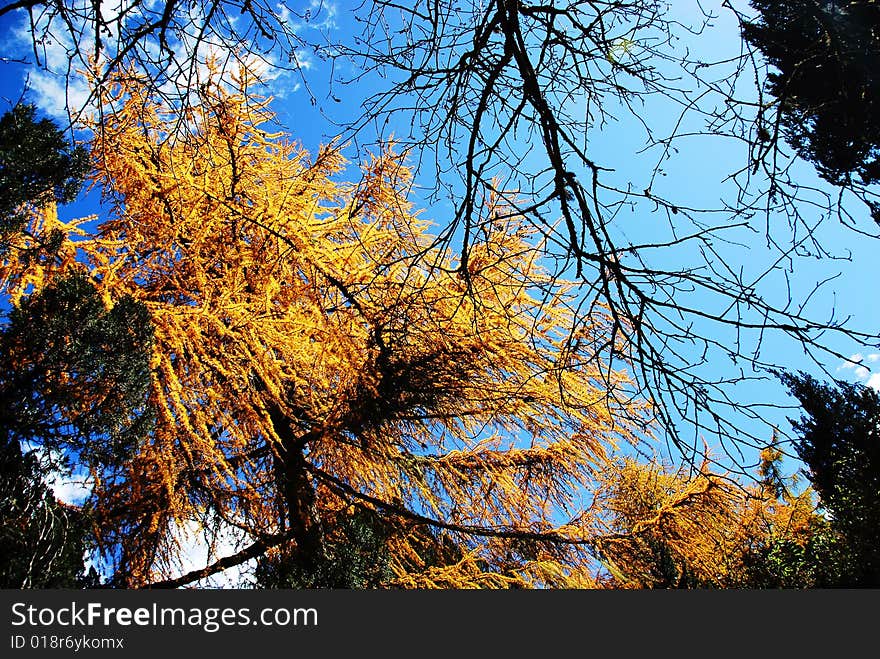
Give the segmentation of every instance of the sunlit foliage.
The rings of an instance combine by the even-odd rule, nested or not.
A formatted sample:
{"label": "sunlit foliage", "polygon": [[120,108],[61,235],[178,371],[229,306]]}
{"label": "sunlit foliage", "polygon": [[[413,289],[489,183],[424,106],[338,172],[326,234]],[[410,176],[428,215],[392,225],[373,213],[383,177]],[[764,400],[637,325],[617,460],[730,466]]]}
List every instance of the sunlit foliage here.
{"label": "sunlit foliage", "polygon": [[[84,272],[108,306],[128,298],[147,308],[154,329],[149,400],[156,426],[119,475],[96,479],[95,506],[103,543],[116,563],[116,583],[127,585],[181,585],[273,550],[319,556],[333,549],[334,522],[352,503],[384,514],[405,530],[387,535],[390,585],[428,587],[569,585],[587,583],[588,540],[577,496],[613,444],[636,440],[642,407],[632,399],[626,375],[609,368],[595,355],[617,342],[602,307],[574,310],[579,301],[564,282],[550,278],[540,263],[541,243],[488,194],[482,233],[475,238],[465,267],[433,245],[428,226],[408,200],[411,173],[391,145],[364,164],[356,184],[338,182],[347,164],[336,148],[324,148],[312,159],[286,136],[267,132],[268,107],[248,94],[249,75],[243,70],[231,88],[210,79],[199,88],[199,101],[181,116],[150,100],[134,76],[119,76],[103,100],[104,116],[92,122],[95,175],[113,209],[103,222],[61,221],[51,208],[36,216],[15,247],[20,252],[36,248],[45,234],[61,231],[66,237],[49,258],[3,261],[2,287],[15,303],[72,271]],[[179,528],[189,524],[211,535],[232,529],[240,542],[238,553],[176,580]],[[448,543],[456,547],[443,561],[426,560],[433,550]]]}
{"label": "sunlit foliage", "polygon": [[608,573],[603,585],[615,588],[726,588],[813,587],[816,578],[811,570],[818,563],[803,560],[803,554],[813,551],[821,533],[822,519],[816,512],[814,493],[808,488],[797,494],[790,491],[789,484],[771,478],[782,454],[771,446],[762,453],[761,481],[748,487],[723,475],[707,471],[705,463],[697,473],[656,463],[642,463],[629,459],[620,461],[618,469],[608,470],[597,492],[597,507],[607,519],[604,533],[597,534],[597,553]]}

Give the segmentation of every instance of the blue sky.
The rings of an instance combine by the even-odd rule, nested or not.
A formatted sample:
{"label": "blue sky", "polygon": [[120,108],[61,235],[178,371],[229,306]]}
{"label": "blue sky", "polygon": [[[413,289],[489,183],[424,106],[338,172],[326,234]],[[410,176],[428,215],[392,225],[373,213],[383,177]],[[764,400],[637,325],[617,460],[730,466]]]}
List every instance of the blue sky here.
{"label": "blue sky", "polygon": [[[833,277],[825,288],[811,298],[812,314],[824,319],[833,309],[840,316],[851,316],[853,326],[875,334],[880,333],[880,308],[874,302],[872,293],[880,242],[857,234],[831,219],[821,223],[814,233],[827,248],[842,260],[821,259],[807,254],[793,262],[787,279],[783,271],[765,278],[759,288],[767,298],[784,300],[790,286],[796,299],[806,297],[817,282]],[[336,133],[331,119],[342,122],[358,113],[363,98],[382,84],[380,79],[367,79],[355,85],[327,87],[328,65],[307,51],[300,54],[303,78],[291,73],[275,77],[269,84],[279,122],[312,153]],[[735,188],[720,181],[745,158],[742,145],[708,135],[676,141],[677,153],[664,164],[665,176],[653,179],[652,191],[685,206],[716,206],[722,198],[734,202]],[[646,141],[643,129],[633,119],[625,117],[589,134],[591,152],[598,163],[614,169],[607,180],[641,190],[651,184],[651,168],[660,155],[656,149],[639,154]],[[687,2],[675,0],[673,10],[682,21],[702,20],[705,11],[716,15],[702,36],[681,44],[709,60],[735,56],[739,52],[738,31],[733,15],[717,2]],[[0,111],[17,101],[28,76],[31,90],[28,98],[52,116],[64,117],[65,91],[60,77],[5,61],[0,66]],[[777,256],[754,226],[730,230],[731,245],[718,244],[718,259],[734,270],[759,276]],[[834,348],[864,364],[860,366],[830,357],[824,368],[835,377],[866,382],[880,390],[880,348],[840,341]],[[628,217],[624,210],[614,228],[623,241],[641,242],[668,237],[670,228],[665,217],[641,203]],[[737,401],[769,406],[761,414],[787,431],[786,417],[795,414],[771,406],[792,404],[776,382],[765,379],[730,389]],[[764,336],[761,356],[792,369],[802,369],[820,377],[824,374],[796,342],[782,337]],[[313,21],[304,30],[326,29],[353,35],[357,29],[345,0],[314,5]],[[22,16],[12,15],[0,19],[3,55],[27,56],[19,38]],[[659,133],[674,126],[679,114],[674,106],[660,100],[647,103],[642,113]],[[687,248],[657,253],[654,265],[676,269],[699,255]],[[74,216],[100,211],[97,195],[93,192],[61,212]],[[715,357],[703,368],[706,373],[731,374],[746,366]],[[427,209],[425,215],[441,225],[454,206],[454,200],[441,201]],[[821,189],[828,189],[815,175],[810,164],[796,164],[797,179]],[[741,416],[742,430],[769,437],[769,430]],[[713,310],[718,302],[702,294],[688,301],[703,309]],[[861,229],[877,231],[860,209]],[[73,87],[72,104],[81,100],[81,91]],[[770,233],[785,234],[785,226],[773,226]],[[754,461],[754,451],[745,451],[744,462]],[[718,446],[715,457],[722,457],[725,448]],[[705,438],[712,445],[713,437],[693,437],[695,442]],[[422,178],[425,188],[433,182]],[[706,331],[719,331],[708,324]],[[69,482],[58,487],[72,488]]]}

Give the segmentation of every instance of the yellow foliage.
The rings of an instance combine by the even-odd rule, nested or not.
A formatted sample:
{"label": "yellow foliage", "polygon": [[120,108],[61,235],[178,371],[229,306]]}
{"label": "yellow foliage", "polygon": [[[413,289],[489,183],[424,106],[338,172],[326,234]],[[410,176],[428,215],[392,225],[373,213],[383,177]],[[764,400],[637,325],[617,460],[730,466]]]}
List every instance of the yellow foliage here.
{"label": "yellow foliage", "polygon": [[806,542],[810,523],[815,517],[815,503],[810,489],[797,496],[787,494],[777,497],[762,483],[748,487],[720,474],[710,472],[705,463],[697,473],[691,473],[685,468],[671,469],[655,463],[640,464],[629,458],[618,462],[616,468],[605,471],[596,490],[596,507],[605,519],[594,531],[597,553],[609,575],[604,586],[619,588],[694,587],[753,587],[749,571],[762,550],[779,541]]}
{"label": "yellow foliage", "polygon": [[[600,351],[611,335],[611,320],[598,308],[584,327],[575,316],[576,292],[540,267],[541,246],[521,219],[488,220],[470,248],[467,273],[439,247],[407,198],[411,174],[391,145],[364,164],[357,184],[337,181],[348,165],[336,147],[322,148],[312,160],[297,143],[263,128],[270,117],[266,103],[249,96],[244,72],[230,90],[212,81],[199,87],[199,101],[182,117],[149,98],[133,76],[119,76],[103,99],[104,114],[91,122],[95,174],[113,211],[88,234],[76,223],[60,223],[50,208],[29,227],[32,243],[53,228],[69,237],[52,265],[4,261],[1,284],[14,301],[69,268],[83,267],[108,303],[128,295],[147,306],[154,325],[151,400],[158,419],[154,434],[129,463],[125,477],[103,481],[98,495],[107,529],[124,521],[122,572],[134,586],[172,575],[176,548],[174,530],[179,524],[230,525],[250,541],[281,537],[296,544],[351,500],[396,517],[443,521],[465,550],[457,563],[418,571],[413,538],[391,542],[398,586],[455,587],[593,583],[585,574],[589,561],[576,496],[610,447],[634,440],[640,407],[628,397],[628,379],[603,361]],[[518,534],[549,541],[524,558],[508,559],[512,539]],[[488,201],[486,218],[504,214]]]}

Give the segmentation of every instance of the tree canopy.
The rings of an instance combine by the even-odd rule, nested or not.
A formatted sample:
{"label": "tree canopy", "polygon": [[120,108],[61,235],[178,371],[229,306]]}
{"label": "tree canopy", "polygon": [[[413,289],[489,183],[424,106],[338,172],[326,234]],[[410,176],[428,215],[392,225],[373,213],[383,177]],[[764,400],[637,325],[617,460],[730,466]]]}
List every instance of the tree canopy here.
{"label": "tree canopy", "polygon": [[87,169],[87,155],[84,148],[71,146],[58,126],[48,118],[36,120],[36,108],[31,104],[19,103],[0,117],[0,249],[4,249],[9,235],[20,230],[27,221],[27,213],[22,206],[29,205],[39,207],[49,202],[66,203],[72,201],[79,191]]}
{"label": "tree canopy", "polygon": [[[16,301],[0,328],[0,581],[6,587],[71,587],[97,583],[95,571],[86,576],[84,560],[93,547],[89,509],[57,501],[49,484],[51,479],[103,469],[109,474],[120,465],[151,425],[145,397],[149,366],[146,349],[150,339],[150,325],[144,309],[126,298],[108,310],[90,282],[74,271]],[[83,147],[69,148],[57,126],[49,119],[36,120],[33,106],[17,105],[0,119],[3,239],[4,259],[21,267],[50,264],[65,237],[51,230],[40,235],[30,234],[24,224],[58,202],[70,201],[83,182],[86,170]]]}
{"label": "tree canopy", "polygon": [[58,501],[45,481],[48,471],[35,452],[31,451],[23,454],[18,443],[11,441],[5,434],[0,437],[0,538],[0,588],[73,588],[96,585],[100,578],[94,570],[87,570],[85,562],[91,548],[88,512],[76,506],[66,505]]}
{"label": "tree canopy", "polygon": [[[325,148],[311,161],[298,145],[262,129],[268,110],[247,100],[247,71],[242,71],[233,90],[208,83],[183,123],[163,105],[151,102],[134,76],[119,77],[93,143],[94,167],[115,210],[93,232],[78,221],[63,223],[50,209],[37,217],[15,247],[26,250],[48,232],[62,231],[67,237],[51,260],[23,263],[7,259],[2,268],[4,287],[17,304],[30,286],[38,292],[70,271],[82,271],[108,305],[130,299],[148,310],[153,329],[148,400],[156,425],[128,463],[124,477],[96,479],[96,511],[107,542],[119,542],[118,577],[131,586],[155,584],[174,571],[174,527],[189,521],[209,530],[228,525],[242,533],[241,560],[288,542],[307,554],[321,553],[333,519],[353,503],[455,537],[462,554],[457,564],[421,572],[421,544],[434,535],[416,531],[392,535],[391,568],[403,582],[430,584],[553,583],[578,566],[578,547],[586,543],[571,505],[577,489],[616,442],[634,441],[641,414],[626,374],[597,362],[594,352],[615,341],[606,310],[596,305],[576,336],[569,332],[577,299],[539,265],[540,243],[526,225],[514,233],[490,218],[508,212],[497,200],[485,199],[487,219],[463,274],[458,263],[432,244],[427,221],[418,218],[405,198],[410,174],[391,146],[363,165],[363,179],[353,185],[334,181],[344,161],[336,149]],[[534,554],[508,564],[510,543],[534,543]]]}
{"label": "tree canopy", "polygon": [[[748,474],[745,454],[762,449],[780,411],[748,389],[783,368],[780,345],[796,347],[825,372],[857,349],[880,344],[875,330],[852,325],[827,291],[835,275],[807,269],[848,259],[822,238],[829,225],[877,238],[863,211],[877,209],[871,132],[854,137],[870,120],[872,32],[852,17],[875,3],[827,3],[801,20],[784,5],[754,4],[760,19],[724,2],[735,25],[733,51],[712,49],[710,10],[682,19],[679,6],[661,2],[363,2],[338,29],[331,6],[318,2],[300,14],[267,2],[139,3],[121,8],[27,0],[0,5],[0,16],[25,11],[39,64],[56,62],[49,41],[63,47],[66,79],[90,98],[69,110],[72,126],[88,135],[94,183],[103,193],[102,215],[66,220],[54,207],[74,193],[82,156],[43,128],[52,159],[21,161],[25,171],[44,173],[15,206],[0,256],[0,290],[14,308],[4,329],[3,409],[10,445],[32,441],[74,457],[91,470],[90,520],[116,586],[180,587],[254,560],[258,585],[427,587],[662,586],[817,583],[810,559],[838,532],[812,511],[812,500],[777,485],[738,489],[718,461]],[[273,120],[265,85],[280,71],[295,72],[313,105],[346,105],[335,139],[309,153]],[[617,461],[616,448],[659,437],[682,457],[689,471]],[[191,528],[212,543],[208,565],[187,572],[180,563],[182,535]],[[796,63],[780,45],[815,37],[817,29],[832,41],[863,46],[830,52],[816,44]],[[814,182],[779,139],[816,164],[827,182]],[[700,166],[681,173],[679,153],[700,142]],[[834,74],[827,86],[812,86],[804,60]],[[850,123],[828,121],[848,105],[859,106]],[[707,436],[722,447],[699,458]]]}
{"label": "tree canopy", "polygon": [[[816,571],[823,561],[812,554],[822,531],[822,521],[815,509],[815,493],[809,488],[795,494],[766,475],[782,455],[770,445],[762,454],[762,478],[746,486],[722,474],[710,471],[706,462],[697,473],[656,462],[641,462],[627,457],[615,468],[606,471],[596,492],[597,506],[607,514],[607,526],[597,534],[598,554],[606,571],[609,588],[807,588],[817,586]],[[785,561],[779,556],[787,551]]]}
{"label": "tree canopy", "polygon": [[807,465],[811,482],[831,520],[831,528],[840,535],[836,548],[839,575],[831,585],[876,588],[880,583],[880,557],[878,551],[878,523],[880,519],[880,446],[877,439],[880,426],[880,395],[874,390],[859,384],[843,382],[823,383],[804,373],[782,375],[782,381],[802,405],[802,416],[792,421],[796,433],[795,448],[799,457]]}
{"label": "tree canopy", "polygon": [[817,165],[823,177],[836,184],[859,183],[866,185],[880,183],[880,122],[877,118],[880,92],[880,7],[873,1],[834,0],[823,2],[812,0],[772,1],[756,0],[750,3],[759,15],[744,25],[744,37],[760,50],[775,70],[768,75],[768,91],[779,100],[778,114],[769,131],[778,137],[779,132],[803,156]]}
{"label": "tree canopy", "polygon": [[[765,346],[779,342],[800,347],[822,367],[877,341],[876,333],[827,308],[834,272],[807,278],[791,274],[811,267],[816,256],[827,266],[848,257],[820,237],[819,228],[839,223],[863,235],[875,232],[852,193],[873,209],[880,200],[871,189],[832,190],[806,181],[777,138],[784,124],[769,119],[775,106],[765,88],[770,63],[750,41],[740,42],[739,26],[756,35],[753,15],[732,1],[717,8],[647,0],[620,2],[417,2],[410,5],[374,0],[341,11],[334,3],[316,2],[303,9],[234,0],[183,5],[175,0],[105,11],[85,2],[61,6],[34,0],[0,6],[0,15],[40,10],[28,26],[39,65],[58,63],[40,46],[49,40],[63,48],[63,75],[93,71],[83,91],[97,102],[122,66],[138,74],[152,96],[177,109],[181,121],[204,80],[208,58],[228,78],[241,63],[287,89],[300,89],[333,123],[341,144],[382,147],[394,134],[399,150],[411,154],[417,180],[432,191],[429,202],[451,198],[453,208],[438,221],[436,235],[465,277],[482,232],[527,230],[540,237],[542,264],[549,274],[578,286],[584,309],[605,308],[617,340],[596,353],[597,367],[627,368],[643,396],[649,399],[668,443],[698,463],[699,435],[714,436],[728,461],[759,447],[775,425],[758,412],[761,400],[742,400],[743,383],[770,379],[772,369],[784,367]],[[695,142],[706,143],[705,170],[721,164],[718,195],[707,195],[700,171],[682,175],[675,165]],[[863,117],[871,114],[863,80],[852,75],[847,93]],[[730,48],[719,52],[713,27],[723,17],[736,22]],[[482,200],[491,196],[504,211],[489,222]],[[574,313],[572,335],[590,320]],[[356,107],[355,111],[335,117],[333,107]],[[603,144],[619,123],[621,136]]]}

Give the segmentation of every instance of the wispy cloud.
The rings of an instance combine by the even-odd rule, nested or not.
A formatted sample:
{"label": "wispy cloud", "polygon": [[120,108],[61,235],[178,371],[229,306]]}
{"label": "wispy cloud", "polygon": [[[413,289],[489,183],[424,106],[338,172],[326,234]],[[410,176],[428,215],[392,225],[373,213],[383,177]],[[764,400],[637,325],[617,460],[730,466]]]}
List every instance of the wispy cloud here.
{"label": "wispy cloud", "polygon": [[[75,75],[68,77],[68,73],[74,65],[70,55],[74,50],[74,44],[66,31],[58,31],[55,38],[44,40],[37,53],[41,66],[33,66],[27,75],[27,83],[30,99],[49,115],[62,120],[68,117],[68,109],[74,113],[84,108],[89,97],[89,91],[84,80]],[[34,53],[31,29],[29,23],[22,17],[13,20],[4,45],[13,56],[33,57]]]}
{"label": "wispy cloud", "polygon": [[854,377],[869,387],[880,392],[880,372],[874,372],[867,364],[876,364],[880,359],[880,353],[870,353],[866,355],[861,353],[855,353],[837,367],[837,371],[852,371]]}
{"label": "wispy cloud", "polygon": [[856,353],[852,355],[837,368],[838,371],[852,369],[856,368],[860,365],[864,358],[861,353]]}
{"label": "wispy cloud", "polygon": [[[85,109],[90,99],[89,85],[77,72],[95,49],[93,30],[81,17],[91,15],[91,0],[73,0],[76,10],[67,14],[68,24],[50,13],[37,18],[35,32],[24,14],[11,16],[9,31],[3,40],[3,46],[8,56],[37,60],[28,73],[28,84],[31,99],[47,114],[62,120]],[[201,26],[205,24],[204,8],[197,3],[188,6],[181,23],[192,28],[168,32],[164,50],[160,48],[157,38],[143,38],[139,46],[146,58],[158,63],[170,54],[171,60],[164,66],[157,65],[155,72],[163,79],[161,91],[175,95],[206,79],[206,58],[216,56],[234,67],[242,63],[266,88],[267,95],[291,94],[302,88],[288,79],[291,73],[308,71],[316,65],[315,57],[304,48],[294,49],[282,59],[282,50],[242,46],[227,49],[219,39],[210,37],[200,41]],[[101,0],[101,12],[110,30],[103,34],[104,60],[115,53],[118,24],[113,22],[124,12],[130,25],[145,21],[151,12],[162,11],[157,2],[136,3],[129,0]],[[288,30],[304,32],[332,27],[337,13],[336,4],[312,0],[309,6],[310,22],[284,20],[292,14],[286,6],[279,4],[275,19]],[[243,24],[244,17],[228,17],[228,24],[245,36],[252,31]],[[34,33],[48,35],[34,52]],[[188,64],[194,56],[197,63],[192,69]]]}

